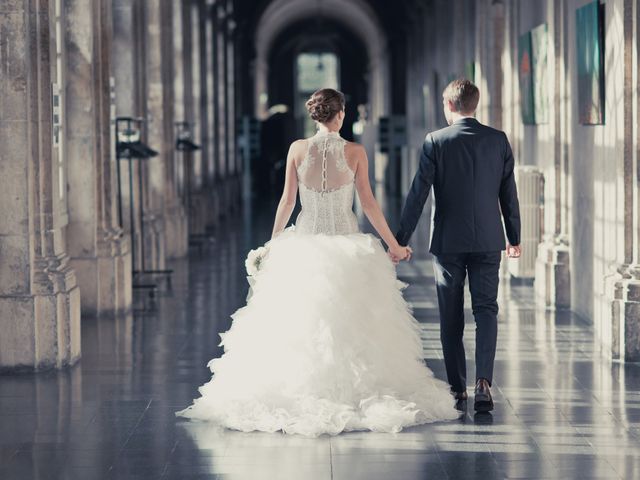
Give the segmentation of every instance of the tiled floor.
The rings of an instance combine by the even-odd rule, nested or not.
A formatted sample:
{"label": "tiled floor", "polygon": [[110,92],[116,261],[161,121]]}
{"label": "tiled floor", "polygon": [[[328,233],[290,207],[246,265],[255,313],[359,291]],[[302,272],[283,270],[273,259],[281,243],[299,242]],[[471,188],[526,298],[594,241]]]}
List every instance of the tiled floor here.
{"label": "tiled floor", "polygon": [[[242,305],[247,290],[242,261],[246,251],[267,239],[272,220],[271,213],[254,212],[253,221],[231,222],[210,247],[172,265],[176,269],[172,292],[163,293],[156,311],[119,319],[83,320],[82,359],[78,365],[60,372],[0,377],[0,480],[57,479],[286,479],[395,480],[412,479],[589,479],[640,478],[640,366],[612,364],[599,357],[589,325],[570,314],[538,311],[534,306],[531,287],[502,284],[499,341],[494,388],[496,409],[493,415],[473,416],[471,411],[461,421],[416,427],[397,434],[351,433],[314,439],[272,434],[214,431],[206,425],[177,420],[173,414],[197,396],[197,387],[209,379],[208,359],[220,354],[218,333],[229,327],[229,314]],[[426,254],[425,239],[415,237],[416,259],[399,267],[399,275],[412,285],[405,291],[424,327],[425,359],[438,376],[443,377],[431,263]],[[473,323],[469,316],[466,342],[471,378],[473,370]]]}

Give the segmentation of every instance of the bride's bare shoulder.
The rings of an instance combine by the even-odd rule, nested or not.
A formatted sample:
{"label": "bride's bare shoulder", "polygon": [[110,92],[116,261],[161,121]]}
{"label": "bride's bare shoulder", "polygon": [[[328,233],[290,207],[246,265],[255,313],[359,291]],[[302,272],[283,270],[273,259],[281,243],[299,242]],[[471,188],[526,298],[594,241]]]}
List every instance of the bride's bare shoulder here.
{"label": "bride's bare shoulder", "polygon": [[302,139],[298,139],[293,141],[290,146],[290,151],[295,154],[294,155],[299,153],[305,150],[307,145],[307,140],[308,139],[304,138]]}
{"label": "bride's bare shoulder", "polygon": [[345,148],[345,155],[347,156],[360,157],[366,153],[363,145],[356,142],[346,141]]}

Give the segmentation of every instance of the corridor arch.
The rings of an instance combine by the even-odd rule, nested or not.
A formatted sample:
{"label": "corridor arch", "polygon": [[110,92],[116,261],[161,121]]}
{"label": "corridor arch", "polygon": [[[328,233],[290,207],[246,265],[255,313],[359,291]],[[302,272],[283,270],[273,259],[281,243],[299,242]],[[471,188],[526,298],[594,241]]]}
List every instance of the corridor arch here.
{"label": "corridor arch", "polygon": [[256,60],[255,65],[255,117],[265,119],[267,115],[268,103],[266,96],[268,89],[268,57],[276,39],[283,30],[294,23],[321,15],[343,25],[355,33],[367,47],[370,79],[369,92],[370,118],[374,120],[389,113],[389,55],[385,33],[375,13],[367,3],[362,0],[352,0],[348,2],[337,0],[323,0],[317,3],[313,3],[303,0],[273,0],[265,10],[259,20],[255,37]]}

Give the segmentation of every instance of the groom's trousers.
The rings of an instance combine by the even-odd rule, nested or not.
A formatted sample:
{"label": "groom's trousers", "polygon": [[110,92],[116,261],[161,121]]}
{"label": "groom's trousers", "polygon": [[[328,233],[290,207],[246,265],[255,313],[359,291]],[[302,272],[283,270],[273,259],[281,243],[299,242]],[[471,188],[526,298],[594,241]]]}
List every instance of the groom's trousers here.
{"label": "groom's trousers", "polygon": [[454,392],[466,392],[466,360],[463,342],[464,320],[464,285],[467,272],[469,276],[469,286],[472,302],[472,309],[476,326],[476,379],[484,378],[492,382],[497,335],[497,315],[498,311],[497,296],[499,277],[499,270],[502,251],[475,253],[451,253],[434,255],[434,267],[438,301],[440,313],[441,339],[448,380]]}

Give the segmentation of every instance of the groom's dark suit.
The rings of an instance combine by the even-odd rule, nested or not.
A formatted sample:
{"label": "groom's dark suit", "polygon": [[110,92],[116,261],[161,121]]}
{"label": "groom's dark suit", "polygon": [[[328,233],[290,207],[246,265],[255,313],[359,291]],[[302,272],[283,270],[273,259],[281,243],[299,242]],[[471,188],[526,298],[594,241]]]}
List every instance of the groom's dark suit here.
{"label": "groom's dark suit", "polygon": [[513,173],[514,161],[511,148],[505,133],[479,123],[475,118],[466,117],[455,121],[452,125],[427,135],[423,145],[419,167],[404,206],[399,229],[396,238],[401,245],[406,245],[415,229],[432,185],[434,189],[435,203],[434,227],[430,250],[433,255],[441,323],[441,338],[448,379],[454,392],[466,391],[466,363],[462,337],[464,327],[463,292],[465,277],[468,271],[473,313],[476,324],[476,378],[486,378],[491,384],[497,337],[497,294],[501,251],[506,248],[501,213],[509,242],[513,246],[520,244],[520,217],[516,186]]}

